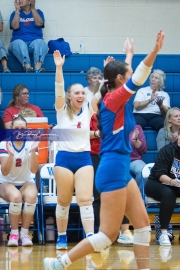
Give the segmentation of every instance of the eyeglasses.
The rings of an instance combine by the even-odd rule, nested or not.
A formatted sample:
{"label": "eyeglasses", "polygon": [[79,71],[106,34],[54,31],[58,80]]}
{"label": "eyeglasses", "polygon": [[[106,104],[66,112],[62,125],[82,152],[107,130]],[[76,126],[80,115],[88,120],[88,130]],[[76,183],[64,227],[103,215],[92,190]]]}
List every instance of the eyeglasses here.
{"label": "eyeglasses", "polygon": [[27,95],[29,96],[30,95],[29,92],[24,92],[26,93],[22,93],[20,94],[24,96]]}

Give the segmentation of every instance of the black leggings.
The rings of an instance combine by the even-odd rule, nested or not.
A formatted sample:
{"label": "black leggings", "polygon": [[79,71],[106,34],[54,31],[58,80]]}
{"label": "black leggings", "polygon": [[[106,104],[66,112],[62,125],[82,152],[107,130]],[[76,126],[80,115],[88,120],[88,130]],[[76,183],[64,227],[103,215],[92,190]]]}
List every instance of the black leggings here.
{"label": "black leggings", "polygon": [[162,115],[149,113],[134,113],[135,121],[136,119],[136,124],[141,126],[143,129],[148,126],[152,127],[154,130],[159,131],[159,129],[163,128],[164,126],[164,117]]}
{"label": "black leggings", "polygon": [[148,180],[145,185],[145,193],[147,196],[152,198],[158,201],[160,201],[160,209],[159,214],[161,229],[167,229],[171,218],[174,211],[175,206],[177,197],[180,197],[180,188],[162,184],[161,183],[160,181],[152,180]]}

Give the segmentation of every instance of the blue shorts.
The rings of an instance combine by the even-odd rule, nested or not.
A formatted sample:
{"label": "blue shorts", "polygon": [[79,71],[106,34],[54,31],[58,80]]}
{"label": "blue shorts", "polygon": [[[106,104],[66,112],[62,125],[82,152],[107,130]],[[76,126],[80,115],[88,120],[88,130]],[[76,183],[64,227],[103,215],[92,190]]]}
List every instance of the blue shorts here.
{"label": "blue shorts", "polygon": [[96,173],[95,180],[96,187],[99,192],[107,192],[116,190],[121,189],[127,186],[128,182],[133,178],[130,174],[130,155],[128,154],[122,154],[115,152],[107,152],[102,155],[100,160],[100,164],[99,165]]}
{"label": "blue shorts", "polygon": [[89,151],[79,152],[72,152],[62,151],[58,151],[57,155],[56,156],[55,166],[60,166],[68,169],[74,173],[79,169],[85,166],[92,166],[92,162],[91,158],[90,153]]}

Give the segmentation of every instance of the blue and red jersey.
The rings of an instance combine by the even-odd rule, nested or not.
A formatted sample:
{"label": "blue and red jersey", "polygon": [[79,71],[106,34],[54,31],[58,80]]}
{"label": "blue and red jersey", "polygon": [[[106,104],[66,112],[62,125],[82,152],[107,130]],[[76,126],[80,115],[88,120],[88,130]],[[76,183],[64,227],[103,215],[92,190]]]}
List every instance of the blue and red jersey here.
{"label": "blue and red jersey", "polygon": [[101,144],[100,153],[101,155],[106,152],[117,152],[127,154],[132,152],[131,145],[129,141],[129,134],[133,129],[135,125],[135,121],[132,110],[127,102],[131,97],[134,93],[134,91],[138,90],[140,87],[136,85],[132,82],[132,78],[130,78],[128,82],[123,86],[119,88],[113,92],[108,92],[104,98],[101,104],[100,111],[100,124],[102,128],[101,133],[102,131],[103,137],[101,140]]}

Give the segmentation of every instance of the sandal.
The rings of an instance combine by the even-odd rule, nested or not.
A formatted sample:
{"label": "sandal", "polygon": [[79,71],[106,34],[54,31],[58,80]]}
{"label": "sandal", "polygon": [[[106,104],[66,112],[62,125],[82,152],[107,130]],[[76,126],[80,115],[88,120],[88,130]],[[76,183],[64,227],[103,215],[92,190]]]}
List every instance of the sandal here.
{"label": "sandal", "polygon": [[25,68],[26,73],[33,72],[33,68],[32,67],[29,67]]}
{"label": "sandal", "polygon": [[43,68],[39,68],[34,71],[37,73],[43,73],[47,71]]}
{"label": "sandal", "polygon": [[8,67],[4,68],[3,69],[3,73],[11,73],[11,72]]}

